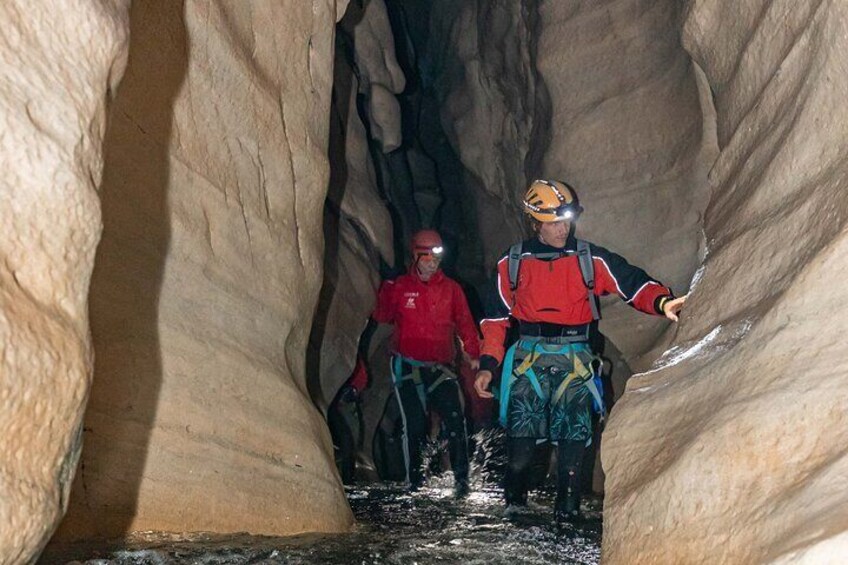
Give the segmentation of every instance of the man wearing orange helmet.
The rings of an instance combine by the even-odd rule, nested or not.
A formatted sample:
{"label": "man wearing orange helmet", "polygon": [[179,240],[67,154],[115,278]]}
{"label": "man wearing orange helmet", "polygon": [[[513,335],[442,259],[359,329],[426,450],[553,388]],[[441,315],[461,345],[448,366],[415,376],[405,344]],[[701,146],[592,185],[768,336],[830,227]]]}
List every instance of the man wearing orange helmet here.
{"label": "man wearing orange helmet", "polygon": [[[589,343],[600,316],[597,298],[613,292],[635,308],[648,314],[665,316],[675,321],[686,297],[675,298],[671,290],[620,256],[601,247],[574,238],[574,226],[583,210],[573,189],[559,180],[536,180],[529,187],[522,204],[533,225],[535,237],[513,246],[498,262],[493,295],[486,318],[481,323],[483,338],[481,366],[475,381],[475,390],[480,397],[492,398],[489,388],[496,367],[503,366],[499,389],[500,420],[507,432],[507,470],[505,480],[506,505],[525,505],[527,495],[527,481],[536,445],[547,440],[557,445],[557,495],[554,514],[558,522],[573,522],[580,519],[580,469],[585,449],[592,441],[592,409],[604,413],[598,362]],[[504,342],[511,318],[518,322],[520,339],[505,351]]]}
{"label": "man wearing orange helmet", "polygon": [[444,252],[441,236],[433,230],[421,230],[412,239],[412,263],[407,274],[383,283],[379,291],[376,309],[371,317],[379,323],[392,323],[395,329],[391,367],[395,391],[404,424],[404,453],[408,482],[416,489],[423,481],[422,452],[427,440],[430,407],[439,414],[448,443],[450,459],[455,478],[457,497],[468,493],[468,450],[461,390],[455,373],[450,368],[456,356],[455,341],[459,338],[463,352],[474,368],[478,369],[479,345],[477,330],[461,287],[441,271],[440,265]]}

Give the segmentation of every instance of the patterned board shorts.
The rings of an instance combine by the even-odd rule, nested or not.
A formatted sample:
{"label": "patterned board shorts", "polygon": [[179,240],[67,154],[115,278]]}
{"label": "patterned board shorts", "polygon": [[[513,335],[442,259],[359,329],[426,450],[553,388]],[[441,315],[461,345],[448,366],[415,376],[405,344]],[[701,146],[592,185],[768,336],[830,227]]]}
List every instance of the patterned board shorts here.
{"label": "patterned board shorts", "polygon": [[[541,354],[532,366],[542,393],[540,397],[528,374],[520,375],[512,382],[507,413],[507,433],[509,437],[547,439],[554,441],[563,440],[592,441],[592,417],[593,397],[586,383],[593,375],[581,371],[560,391],[561,384],[575,371],[575,366],[590,368],[594,357],[590,349],[585,344],[575,344],[569,352],[558,354]],[[526,357],[531,354],[532,344],[521,342],[516,349],[513,365],[513,370],[520,366]],[[546,351],[546,344],[536,344],[537,351]],[[575,357],[581,362],[575,364]],[[559,389],[559,399],[555,398]],[[554,351],[562,346],[555,346]]]}

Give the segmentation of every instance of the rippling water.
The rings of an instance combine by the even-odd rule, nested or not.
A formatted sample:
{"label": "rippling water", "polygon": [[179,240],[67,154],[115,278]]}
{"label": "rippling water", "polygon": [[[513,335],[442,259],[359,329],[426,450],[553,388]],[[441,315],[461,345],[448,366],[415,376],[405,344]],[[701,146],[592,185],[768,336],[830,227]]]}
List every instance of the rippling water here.
{"label": "rippling water", "polygon": [[434,478],[418,492],[410,493],[398,485],[373,485],[347,488],[347,495],[357,520],[356,530],[350,534],[286,537],[194,535],[188,539],[170,534],[148,533],[109,547],[71,546],[51,548],[40,563],[71,563],[136,565],[186,563],[209,565],[238,564],[402,564],[460,563],[477,564],[506,563],[598,563],[600,555],[601,523],[600,500],[590,500],[582,507],[588,521],[579,528],[558,528],[552,522],[552,492],[537,492],[527,510],[517,514],[505,516],[500,488],[483,484],[478,468],[476,486],[467,499],[453,500],[450,473]]}

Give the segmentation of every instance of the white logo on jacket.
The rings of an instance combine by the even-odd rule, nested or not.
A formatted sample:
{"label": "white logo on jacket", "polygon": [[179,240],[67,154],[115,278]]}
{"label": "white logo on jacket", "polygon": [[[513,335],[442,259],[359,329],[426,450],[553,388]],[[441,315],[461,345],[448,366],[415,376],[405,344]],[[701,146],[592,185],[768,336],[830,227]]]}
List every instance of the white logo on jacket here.
{"label": "white logo on jacket", "polygon": [[408,292],[403,294],[407,299],[404,308],[411,309],[416,309],[415,298],[420,294],[417,292]]}

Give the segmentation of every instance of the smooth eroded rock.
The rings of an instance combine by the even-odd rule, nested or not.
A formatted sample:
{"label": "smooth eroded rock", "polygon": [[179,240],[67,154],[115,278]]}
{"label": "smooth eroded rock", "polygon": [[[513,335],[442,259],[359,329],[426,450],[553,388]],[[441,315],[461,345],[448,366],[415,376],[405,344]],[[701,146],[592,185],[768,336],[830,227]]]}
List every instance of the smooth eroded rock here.
{"label": "smooth eroded rock", "polygon": [[607,477],[603,554],[606,563],[841,563],[848,554],[848,464],[845,407],[848,403],[847,351],[844,336],[848,328],[847,291],[842,281],[848,265],[848,199],[848,114],[844,101],[847,90],[848,6],[839,2],[727,2],[687,4],[683,43],[703,68],[715,96],[720,154],[711,176],[713,196],[705,217],[707,256],[673,343],[654,371],[634,376],[607,429],[602,453]]}
{"label": "smooth eroded rock", "polygon": [[108,537],[139,530],[236,532],[271,534],[347,530],[353,521],[333,464],[331,441],[320,413],[311,403],[305,383],[305,351],[322,278],[322,215],[329,173],[327,157],[334,29],[341,7],[331,0],[311,2],[165,1],[132,3],[129,64],[111,113],[105,144],[106,164],[102,191],[104,234],[97,256],[91,292],[92,328],[96,355],[95,381],[85,421],[84,449],[70,510],[61,530],[62,539]]}

